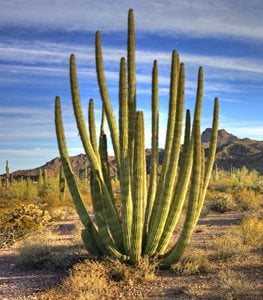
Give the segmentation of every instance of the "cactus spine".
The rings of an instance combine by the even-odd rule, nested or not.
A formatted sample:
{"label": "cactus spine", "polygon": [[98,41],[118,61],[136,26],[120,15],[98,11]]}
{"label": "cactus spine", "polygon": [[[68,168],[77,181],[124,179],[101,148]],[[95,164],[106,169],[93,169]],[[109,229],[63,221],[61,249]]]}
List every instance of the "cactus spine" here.
{"label": "cactus spine", "polygon": [[[99,144],[96,139],[94,112],[94,103],[91,99],[89,105],[88,127],[87,131],[81,107],[78,86],[75,57],[71,54],[70,63],[70,76],[73,108],[81,140],[90,163],[91,171],[91,189],[95,222],[92,221],[86,209],[80,194],[73,174],[68,155],[62,121],[60,99],[56,96],[55,107],[55,119],[58,144],[65,176],[77,211],[85,228],[82,233],[84,244],[90,253],[101,256],[105,255],[114,257],[136,265],[143,256],[158,259],[159,266],[166,267],[179,260],[189,241],[199,217],[203,204],[213,166],[217,141],[218,118],[219,108],[217,99],[215,99],[213,126],[208,158],[206,162],[201,144],[201,131],[200,126],[203,90],[203,71],[200,66],[198,77],[198,83],[194,118],[191,126],[190,110],[186,110],[183,153],[179,166],[180,146],[181,138],[183,134],[184,94],[185,75],[184,64],[180,63],[178,53],[173,51],[172,58],[168,121],[164,154],[164,159],[159,180],[157,174],[158,162],[158,63],[154,60],[152,75],[152,155],[150,177],[147,185],[144,137],[144,121],[143,112],[136,110],[135,36],[133,11],[130,9],[128,19],[128,45],[127,66],[125,58],[121,58],[120,65],[119,92],[119,109],[118,128],[109,97],[104,72],[100,33],[96,32],[96,64],[97,76],[103,107]],[[104,112],[108,124],[116,160],[118,178],[120,182],[121,212],[117,212],[114,194],[112,190],[107,160],[107,140],[104,130]],[[173,247],[167,248],[182,211],[183,205],[188,202],[186,216],[181,233]]]}

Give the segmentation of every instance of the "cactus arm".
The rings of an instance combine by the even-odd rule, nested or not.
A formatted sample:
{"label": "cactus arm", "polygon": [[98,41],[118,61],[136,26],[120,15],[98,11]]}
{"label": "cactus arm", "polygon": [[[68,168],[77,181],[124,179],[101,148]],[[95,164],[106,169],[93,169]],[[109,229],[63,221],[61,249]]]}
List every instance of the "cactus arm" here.
{"label": "cactus arm", "polygon": [[139,260],[141,256],[142,250],[143,224],[144,226],[144,195],[145,197],[144,188],[144,181],[143,177],[145,176],[144,162],[142,161],[145,159],[144,136],[143,112],[137,112],[136,128],[135,135],[134,161],[134,172],[133,170],[134,177],[133,198],[133,214],[132,235],[131,260],[133,264],[136,264]]}
{"label": "cactus arm", "polygon": [[91,143],[94,151],[97,157],[98,159],[99,157],[98,148],[96,134],[95,116],[94,113],[94,103],[93,99],[90,99],[89,102],[88,113],[88,117],[89,131]]}
{"label": "cactus arm", "polygon": [[76,64],[74,55],[71,55],[70,62],[70,73],[71,85],[72,99],[75,116],[81,140],[86,153],[90,161],[94,174],[94,176],[98,176],[101,185],[104,198],[104,206],[110,231],[116,244],[119,249],[122,249],[122,231],[118,215],[114,206],[111,196],[104,179],[102,172],[101,166],[93,149],[89,136],[88,136],[81,107],[80,102],[80,98],[78,88],[77,76],[76,71]]}
{"label": "cactus arm", "polygon": [[152,131],[151,150],[152,148],[151,155],[151,166],[150,177],[149,190],[147,198],[147,202],[145,222],[145,233],[147,233],[152,211],[153,206],[156,193],[157,185],[157,173],[159,160],[158,145],[158,138],[159,122],[158,99],[158,64],[155,59],[152,74]]}
{"label": "cactus arm", "polygon": [[201,143],[200,124],[201,112],[203,93],[203,73],[202,68],[199,68],[198,80],[197,95],[195,111],[194,119],[193,124],[193,137],[194,147],[193,160],[192,179],[189,197],[189,200],[187,212],[185,220],[181,234],[177,242],[161,261],[161,266],[166,267],[179,260],[182,255],[185,248],[188,243],[194,228],[195,224],[197,207],[198,207],[198,200],[200,195],[201,177]]}
{"label": "cactus arm", "polygon": [[200,123],[195,122],[194,127],[194,161],[192,173],[192,181],[190,190],[189,201],[185,220],[181,234],[178,240],[175,245],[161,261],[160,265],[165,268],[178,261],[181,257],[188,243],[193,231],[195,227],[195,219],[199,196],[200,194],[201,168],[201,144]]}
{"label": "cactus arm", "polygon": [[119,258],[123,258],[123,256],[118,250],[110,238],[106,235],[104,230],[100,236],[91,220],[84,204],[76,183],[71,167],[66,145],[65,137],[64,132],[62,120],[61,110],[59,97],[56,97],[55,106],[55,119],[57,138],[60,154],[64,171],[66,178],[72,197],[75,206],[81,221],[87,231],[82,234],[86,248],[90,250],[98,249],[91,254],[99,255],[102,251],[103,255],[109,253],[115,257]]}
{"label": "cactus arm", "polygon": [[165,251],[169,243],[171,237],[180,217],[185,200],[187,193],[191,175],[193,160],[193,144],[190,140],[190,113],[187,109],[186,118],[186,124],[184,142],[184,147],[181,167],[180,174],[178,181],[175,188],[172,203],[169,212],[168,216],[158,248],[157,247],[157,252],[162,255]]}
{"label": "cactus arm", "polygon": [[[86,239],[86,247],[92,251],[92,254],[100,254],[100,249],[92,237],[91,228],[94,226],[89,216],[80,194],[80,193],[77,187],[71,167],[66,145],[65,137],[63,128],[61,108],[60,101],[59,97],[56,97],[55,104],[55,120],[57,140],[63,168],[66,178],[72,197],[75,206],[81,221],[83,225],[87,230],[86,235],[89,236],[89,243]],[[96,234],[96,230],[95,227],[93,233]]]}
{"label": "cactus arm", "polygon": [[194,119],[193,124],[192,137],[194,145],[192,176],[192,180],[190,189],[189,200],[186,216],[182,231],[180,236],[177,242],[165,256],[161,261],[161,266],[165,267],[169,266],[180,259],[188,243],[194,229],[196,220],[196,214],[198,207],[198,202],[200,195],[201,179],[202,173],[201,162],[201,132],[200,125],[201,113],[203,94],[203,71],[201,67],[199,69],[198,78],[197,97],[196,102]]}
{"label": "cactus arm", "polygon": [[103,61],[102,50],[101,45],[100,32],[96,32],[96,64],[97,76],[102,102],[103,100],[103,106],[105,110],[106,115],[109,126],[111,137],[117,165],[118,170],[120,170],[120,160],[119,139],[118,132],[116,123],[113,111],[110,102],[104,72]]}
{"label": "cactus arm", "polygon": [[174,131],[176,116],[176,111],[177,107],[176,103],[178,94],[178,84],[179,78],[178,80],[179,70],[179,57],[178,53],[174,50],[172,54],[172,59],[170,79],[170,85],[169,108],[169,112],[167,124],[166,138],[165,143],[165,148],[163,161],[161,175],[160,180],[158,185],[158,189],[159,191],[162,187],[163,183],[165,180],[169,165],[171,152],[174,136]]}
{"label": "cactus arm", "polygon": [[204,181],[199,204],[197,213],[196,220],[197,221],[200,215],[203,205],[210,178],[212,171],[216,153],[218,135],[218,131],[219,113],[219,103],[218,98],[215,98],[214,103],[213,121],[212,128],[212,132],[210,142],[210,147],[208,156],[205,169]]}
{"label": "cactus arm", "polygon": [[[115,199],[114,198],[111,181],[109,170],[108,154],[107,147],[107,135],[101,132],[100,137],[100,141],[99,150],[101,161],[102,169],[104,180],[108,190],[111,199]],[[114,206],[114,203],[113,204]]]}
{"label": "cactus arm", "polygon": [[150,223],[150,228],[147,242],[145,250],[145,254],[152,256],[155,252],[157,248],[166,222],[170,207],[171,203],[174,185],[176,179],[178,162],[179,158],[180,150],[180,146],[182,131],[183,114],[184,104],[184,85],[185,79],[184,66],[182,63],[180,67],[179,85],[178,90],[177,105],[177,109],[176,118],[174,126],[174,135],[171,150],[170,156],[169,165],[166,177],[168,179],[163,178],[164,182],[161,183],[161,187],[158,191],[156,195],[156,202],[155,200],[152,216]]}
{"label": "cactus arm", "polygon": [[77,77],[76,64],[75,56],[72,54],[70,57],[70,81],[71,87],[72,101],[74,110],[75,118],[77,122],[77,125],[83,146],[86,153],[91,164],[94,169],[98,170],[100,166],[96,155],[93,149],[89,136],[88,136],[82,111],[80,101],[80,97],[79,93]]}
{"label": "cactus arm", "polygon": [[130,171],[129,151],[128,142],[128,102],[126,80],[126,65],[125,58],[121,58],[120,67],[119,92],[119,112],[120,150],[121,169],[120,176],[121,193],[122,213],[122,218],[123,236],[125,252],[130,254],[131,242],[132,218],[132,198],[131,194]]}
{"label": "cactus arm", "polygon": [[132,174],[133,170],[132,165],[133,167],[134,143],[135,134],[136,120],[136,74],[135,51],[135,33],[134,16],[134,12],[130,8],[128,16],[128,32],[127,51],[127,55],[128,77],[128,111],[129,117],[128,115],[129,121],[129,151],[130,165],[131,179],[133,178]]}
{"label": "cactus arm", "polygon": [[[103,231],[106,226],[106,221],[105,223],[106,218],[102,200],[102,194],[100,182],[99,182],[97,177],[95,176],[93,171],[91,167],[90,172],[90,187],[92,198],[93,209],[95,216],[95,217],[99,232]],[[99,152],[97,143],[96,132],[95,124],[94,107],[94,103],[92,99],[91,98],[89,102],[88,115],[88,121],[90,138],[93,149],[97,156],[98,160],[100,160]]]}

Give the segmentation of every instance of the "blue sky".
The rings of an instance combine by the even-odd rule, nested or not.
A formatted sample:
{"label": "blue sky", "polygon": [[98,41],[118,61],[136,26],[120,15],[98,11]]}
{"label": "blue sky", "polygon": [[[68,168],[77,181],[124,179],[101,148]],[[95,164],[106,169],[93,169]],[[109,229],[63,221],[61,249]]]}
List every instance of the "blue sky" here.
{"label": "blue sky", "polygon": [[[99,122],[101,103],[96,79],[94,57],[94,36],[96,29],[101,31],[107,81],[113,107],[117,109],[118,80],[119,58],[126,55],[127,12],[129,8],[134,8],[136,25],[137,89],[138,108],[145,110],[146,129],[150,127],[151,72],[153,59],[157,59],[159,63],[160,103],[160,147],[164,142],[169,86],[170,60],[172,49],[178,50],[186,67],[186,108],[193,108],[195,97],[197,70],[200,64],[204,67],[205,79],[205,89],[202,128],[211,127],[211,116],[214,97],[218,96],[220,100],[220,127],[240,137],[249,137],[263,141],[263,2],[259,0],[194,0],[153,0],[135,1],[113,0],[109,1],[79,0],[33,0],[11,0],[1,1],[0,22],[0,174],[5,172],[5,162],[8,158],[11,171],[38,167],[58,155],[54,125],[54,99],[57,94],[61,97],[67,138],[70,154],[74,155],[83,152],[79,139],[72,113],[68,73],[69,54],[76,53],[80,90],[84,110],[86,114],[89,97],[95,99],[96,118]],[[145,139],[149,147],[150,132]]]}

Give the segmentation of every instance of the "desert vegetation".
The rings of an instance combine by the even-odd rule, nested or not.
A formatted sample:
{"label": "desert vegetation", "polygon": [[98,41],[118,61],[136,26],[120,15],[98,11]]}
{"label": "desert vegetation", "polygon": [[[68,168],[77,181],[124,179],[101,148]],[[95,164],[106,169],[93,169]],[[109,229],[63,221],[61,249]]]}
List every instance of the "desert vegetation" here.
{"label": "desert vegetation", "polygon": [[[0,190],[1,216],[0,220],[1,232],[1,259],[8,257],[10,252],[15,254],[11,263],[3,264],[3,270],[7,269],[9,273],[28,275],[36,273],[40,276],[52,275],[52,280],[47,282],[42,287],[39,281],[40,291],[36,294],[32,287],[32,280],[26,281],[25,285],[26,289],[22,293],[28,299],[35,294],[40,299],[96,299],[98,294],[105,298],[171,298],[186,299],[190,298],[217,299],[259,299],[262,292],[262,257],[263,241],[262,196],[260,191],[255,192],[253,186],[263,179],[260,174],[255,175],[249,186],[237,185],[234,177],[227,171],[220,170],[220,180],[211,178],[201,217],[194,232],[189,246],[179,261],[173,264],[169,270],[161,270],[155,261],[141,260],[135,268],[126,263],[113,259],[102,260],[88,254],[83,245],[81,237],[82,226],[78,219],[67,186],[65,190],[65,199],[60,199],[59,177],[48,178],[49,185],[45,192],[44,196],[39,196],[38,183],[26,180],[13,181],[7,191],[4,184]],[[84,190],[86,196],[85,201],[87,209],[91,212],[91,195],[84,180],[78,179],[78,183],[84,196]],[[0,288],[4,296],[13,295],[3,283]],[[226,209],[221,210],[222,198],[227,200]],[[117,191],[119,185],[115,179],[111,182]],[[183,220],[179,220],[179,231],[183,226]],[[16,291],[17,295],[22,294],[19,285]],[[182,212],[182,218],[187,212],[186,205]],[[172,238],[176,241],[176,233]]]}
{"label": "desert vegetation", "polygon": [[[226,170],[213,167],[217,143],[219,106],[215,98],[214,112],[210,148],[206,157],[202,146],[200,122],[203,88],[203,70],[199,68],[195,110],[192,123],[188,109],[185,118],[184,142],[181,150],[181,138],[183,134],[184,94],[184,65],[179,62],[179,55],[174,51],[172,55],[171,80],[167,132],[163,163],[159,166],[158,151],[158,64],[154,61],[152,77],[152,142],[150,167],[146,168],[143,113],[136,110],[135,44],[133,11],[129,10],[128,49],[127,71],[125,57],[120,60],[120,72],[119,127],[116,122],[107,92],[104,74],[100,34],[96,32],[96,59],[97,73],[103,105],[99,141],[95,130],[94,109],[94,100],[89,101],[88,131],[82,113],[78,88],[76,62],[73,54],[70,60],[70,77],[73,107],[79,132],[90,166],[84,177],[74,173],[67,150],[63,127],[60,99],[56,96],[55,107],[55,122],[62,167],[57,175],[49,176],[46,169],[39,168],[37,179],[25,178],[15,179],[9,172],[8,161],[0,190],[0,242],[2,266],[0,295],[5,299],[147,299],[260,299],[263,293],[262,256],[263,245],[262,188],[263,177],[257,172],[246,168]],[[112,178],[109,171],[106,135],[104,129],[104,122],[108,123],[115,156],[117,176]],[[22,278],[21,284],[9,281],[10,276]],[[35,274],[40,280],[36,291],[32,278]],[[51,279],[42,282],[43,277]]]}

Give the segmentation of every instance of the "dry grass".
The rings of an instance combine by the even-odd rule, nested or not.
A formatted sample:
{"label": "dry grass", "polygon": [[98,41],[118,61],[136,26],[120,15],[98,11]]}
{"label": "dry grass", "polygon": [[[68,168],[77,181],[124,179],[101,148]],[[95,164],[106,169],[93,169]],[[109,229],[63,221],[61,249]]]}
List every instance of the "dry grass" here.
{"label": "dry grass", "polygon": [[214,299],[231,300],[237,300],[246,299],[246,295],[250,287],[244,275],[239,273],[239,274],[229,269],[225,269],[227,270],[223,270],[218,273],[218,278],[217,283],[214,287],[213,291],[212,292],[212,298]]}
{"label": "dry grass", "polygon": [[249,216],[247,216],[242,219],[242,221],[240,225],[240,230],[241,234],[244,244],[252,247],[257,248],[263,249],[263,219],[259,217]]}
{"label": "dry grass", "polygon": [[182,259],[171,267],[174,272],[178,275],[191,275],[210,272],[214,269],[213,268],[209,260],[205,251],[200,249],[196,249],[192,248],[193,249],[188,249]]}
{"label": "dry grass", "polygon": [[215,237],[213,241],[213,245],[216,251],[215,255],[213,256],[217,259],[227,259],[234,258],[242,256],[245,252],[245,248],[242,237],[241,237],[239,229],[235,226],[231,226],[226,232],[226,233],[220,236]]}
{"label": "dry grass", "polygon": [[81,241],[77,239],[73,239],[69,241],[62,241],[58,240],[58,236],[49,230],[45,229],[37,232],[23,240],[18,249],[19,254],[16,261],[16,267],[24,268],[29,269],[43,269],[41,268],[50,269],[60,269],[62,270],[67,269],[79,260],[81,254],[78,246],[80,245]]}
{"label": "dry grass", "polygon": [[234,195],[233,195],[237,204],[237,208],[242,210],[245,211],[252,211],[257,209],[260,208],[262,201],[262,195],[259,194],[255,194],[255,192],[251,190],[242,190],[235,192]]}
{"label": "dry grass", "polygon": [[47,300],[63,299],[67,300],[74,299],[82,300],[87,299],[113,299],[119,298],[128,299],[143,298],[144,291],[143,287],[144,283],[152,280],[155,278],[154,267],[144,260],[135,268],[124,264],[118,261],[99,261],[87,260],[77,264],[71,269],[69,275],[60,286],[51,290],[45,294],[40,295],[39,299],[49,299]]}

